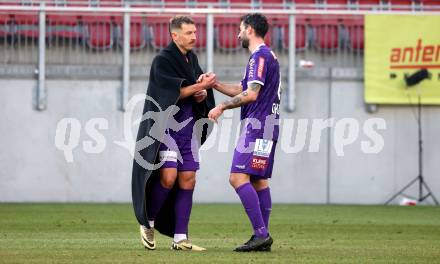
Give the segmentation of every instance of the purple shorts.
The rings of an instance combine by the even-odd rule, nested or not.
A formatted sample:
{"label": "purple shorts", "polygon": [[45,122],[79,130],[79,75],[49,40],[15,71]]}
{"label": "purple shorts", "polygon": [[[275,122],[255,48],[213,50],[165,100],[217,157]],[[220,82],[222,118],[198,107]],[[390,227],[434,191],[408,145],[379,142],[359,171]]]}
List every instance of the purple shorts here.
{"label": "purple shorts", "polygon": [[252,179],[264,179],[271,178],[272,174],[276,144],[278,142],[274,141],[265,139],[259,139],[244,137],[240,137],[236,147],[234,153],[231,170],[231,173],[242,173],[249,174]]}
{"label": "purple shorts", "polygon": [[[169,144],[170,140],[164,139],[165,142],[161,144],[159,148],[158,161],[160,162],[165,161],[161,167],[162,168],[175,168],[179,171],[195,171],[199,170],[199,164],[198,147],[194,147],[194,154],[192,151],[191,138],[181,138],[175,137],[174,140],[176,144],[174,147],[173,144]],[[182,157],[182,162],[179,161],[178,157]]]}

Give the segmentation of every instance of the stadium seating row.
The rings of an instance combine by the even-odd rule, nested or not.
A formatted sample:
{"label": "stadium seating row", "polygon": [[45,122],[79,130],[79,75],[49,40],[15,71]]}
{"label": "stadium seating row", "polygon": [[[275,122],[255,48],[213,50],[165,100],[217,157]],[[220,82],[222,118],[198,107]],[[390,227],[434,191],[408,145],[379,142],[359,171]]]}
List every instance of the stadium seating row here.
{"label": "stadium seating row", "polygon": [[[93,49],[107,49],[113,47],[115,43],[122,47],[123,27],[123,16],[98,14],[94,15],[86,14],[63,14],[47,13],[47,23],[46,36],[49,41],[58,38],[70,39],[80,41]],[[303,50],[310,46],[323,50],[335,50],[346,46],[353,50],[363,50],[364,37],[363,33],[364,29],[362,17],[338,17],[324,18],[320,16],[312,16],[304,17],[296,16],[296,40],[295,45],[298,50]],[[169,42],[168,25],[169,17],[154,15],[131,16],[130,39],[130,48],[135,49],[140,49],[148,45],[158,48],[166,46]],[[28,38],[37,38],[39,33],[38,28],[38,14],[14,12],[0,12],[0,38],[7,38],[14,39],[23,37]],[[215,40],[216,48],[224,50],[232,50],[240,48],[237,36],[239,20],[238,16],[216,16],[214,24],[215,28]],[[267,43],[273,47],[287,49],[289,44],[288,33],[288,17],[269,16],[271,28],[266,38]],[[198,30],[197,48],[202,48],[206,46],[206,19],[201,16],[194,16]],[[89,5],[93,3],[102,5],[118,5],[123,3],[119,0],[107,1],[81,0],[52,0],[47,2],[81,5]],[[353,0],[293,0],[298,4],[316,4],[321,3],[342,4],[353,3]],[[388,0],[397,5],[431,4],[433,0]],[[370,4],[378,6],[386,2],[382,0],[355,0],[361,4]],[[227,4],[239,3],[244,4],[254,3],[255,0],[228,0]],[[262,3],[277,3],[285,5],[288,0],[258,0]],[[21,1],[11,1],[11,3],[2,1],[1,4],[21,4]],[[198,0],[198,3],[211,3],[215,0]],[[143,4],[164,3],[163,1],[150,1]],[[440,1],[436,0],[436,7],[440,7]],[[135,5],[141,5],[137,1]]]}
{"label": "stadium seating row", "polygon": [[[49,41],[59,38],[68,39],[85,42],[91,49],[110,49],[115,43],[122,47],[123,29],[123,18],[119,16],[90,16],[56,15],[48,14],[46,36]],[[323,50],[332,50],[340,48],[346,42],[351,49],[358,50],[363,50],[363,17],[353,18],[323,18],[319,16],[296,17],[296,40],[295,45],[298,50],[304,50],[310,45]],[[139,50],[148,44],[158,49],[167,45],[170,40],[168,29],[169,16],[150,16],[144,17],[132,16],[130,26],[130,48]],[[38,16],[29,14],[16,14],[14,15],[0,15],[0,37],[7,38],[38,38]],[[233,50],[239,48],[239,42],[237,38],[239,20],[239,16],[223,16],[214,18],[216,48],[223,50]],[[288,17],[275,17],[270,17],[271,28],[266,37],[267,44],[275,48],[282,48],[287,49],[289,44],[288,33]],[[194,17],[197,27],[198,35],[197,48],[204,48],[206,44],[206,18],[199,16]]]}
{"label": "stadium seating row", "polygon": [[[412,10],[421,10],[425,7],[429,8],[440,5],[439,0],[186,0],[182,1],[174,0],[149,0],[145,1],[113,0],[43,0],[47,6],[93,6],[100,7],[123,6],[126,4],[136,7],[205,7],[209,4],[219,7],[234,8],[234,7],[245,8],[289,8],[294,5],[298,8],[314,8],[321,9],[325,8],[340,9],[369,9]],[[0,5],[38,5],[43,1],[29,0],[7,0],[1,2]]]}

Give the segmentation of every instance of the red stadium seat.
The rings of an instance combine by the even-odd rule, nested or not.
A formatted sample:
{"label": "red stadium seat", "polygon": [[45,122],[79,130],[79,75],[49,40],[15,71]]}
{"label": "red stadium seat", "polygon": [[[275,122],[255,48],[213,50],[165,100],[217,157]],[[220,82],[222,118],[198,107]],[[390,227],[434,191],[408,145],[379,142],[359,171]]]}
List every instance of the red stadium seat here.
{"label": "red stadium seat", "polygon": [[361,5],[378,5],[376,6],[380,5],[381,1],[382,0],[357,0],[358,4]]}
{"label": "red stadium seat", "polygon": [[77,15],[69,15],[49,14],[47,17],[47,32],[46,34],[50,39],[55,37],[75,39],[83,38],[83,30],[79,23]]}
{"label": "red stadium seat", "polygon": [[381,0],[357,0],[357,5],[359,9],[364,10],[374,10],[383,9],[383,6]]}
{"label": "red stadium seat", "polygon": [[[95,7],[108,8],[118,8],[123,7],[123,4],[124,0],[90,0],[90,2],[91,6]],[[112,18],[113,19],[114,17],[120,15],[115,13],[110,13],[100,12],[99,15],[104,16],[108,16]]]}
{"label": "red stadium seat", "polygon": [[11,36],[13,32],[11,27],[12,19],[10,15],[6,14],[0,14],[0,36],[1,38]]}
{"label": "red stadium seat", "polygon": [[[307,46],[308,45],[307,40],[307,25],[305,20],[301,20],[297,19],[296,23],[295,32],[295,46],[298,51],[304,50]],[[288,29],[289,28],[285,27],[285,37],[284,39],[285,47],[287,50],[289,41],[288,34]]]}
{"label": "red stadium seat", "polygon": [[[135,50],[142,49],[146,44],[146,35],[147,29],[146,24],[145,17],[137,16],[130,16],[130,48]],[[119,46],[123,48],[123,38],[124,34],[123,17],[121,16],[115,16],[114,19],[117,29],[118,35],[117,33],[117,38]]]}
{"label": "red stadium seat", "polygon": [[343,23],[347,31],[348,39],[347,38],[348,44],[347,42],[349,50],[358,51],[363,51],[364,47],[364,19],[361,17],[358,18],[346,19],[343,20]]}
{"label": "red stadium seat", "polygon": [[113,44],[113,32],[112,21],[110,16],[95,15],[96,16],[91,15],[87,16],[83,16],[82,20],[84,23],[86,28],[86,32],[85,37],[86,43],[90,48],[100,50],[111,48]]}
{"label": "red stadium seat", "polygon": [[423,10],[440,10],[440,1],[438,0],[420,0]]}
{"label": "red stadium seat", "polygon": [[185,8],[186,6],[186,2],[184,1],[168,0],[164,0],[163,2],[163,6],[166,8]]}
{"label": "red stadium seat", "polygon": [[74,6],[85,7],[90,6],[90,1],[88,0],[68,0],[66,1],[68,6]]}
{"label": "red stadium seat", "polygon": [[0,1],[0,6],[15,6],[19,5],[18,6],[22,5],[22,2],[20,0],[18,1],[11,0],[7,1]]}
{"label": "red stadium seat", "polygon": [[[9,1],[0,1],[0,6],[18,6],[22,5],[21,1],[15,1],[11,0]],[[16,11],[12,11],[6,10],[8,11],[1,11],[5,13],[8,12],[14,12]]]}
{"label": "red stadium seat", "polygon": [[39,34],[39,16],[35,13],[32,14],[28,13],[24,14],[24,13],[18,13],[14,14],[14,19],[16,26],[15,32],[19,37],[34,38],[38,38]]}
{"label": "red stadium seat", "polygon": [[[297,51],[300,51],[305,50],[308,44],[307,29],[307,22],[305,18],[301,17],[297,17],[295,21],[296,26],[295,27],[295,47]],[[273,21],[273,26],[275,27],[279,27],[281,30],[282,46],[284,49],[288,49],[289,45],[289,25],[287,17],[282,19],[277,20],[279,21]]]}
{"label": "red stadium seat", "polygon": [[[26,0],[19,0],[15,1],[16,6],[17,5],[32,6],[40,6],[42,1],[43,0],[38,1]],[[56,0],[45,0],[44,2],[45,6],[53,6],[55,5],[54,1]],[[13,1],[9,1],[7,2],[11,2]]]}
{"label": "red stadium seat", "polygon": [[142,8],[153,8],[164,7],[164,1],[160,0],[152,0],[148,1],[134,1],[134,3],[127,2],[129,3],[131,7]]}
{"label": "red stadium seat", "polygon": [[264,9],[272,8],[279,9],[286,8],[287,6],[284,0],[260,0],[260,6]]}
{"label": "red stadium seat", "polygon": [[149,16],[146,18],[149,31],[149,36],[151,36],[151,43],[154,48],[158,49],[166,47],[169,43],[170,43],[171,39],[169,32],[169,21],[170,17],[168,16]]}
{"label": "red stadium seat", "polygon": [[215,27],[216,45],[218,49],[225,50],[231,50],[238,49],[240,45],[238,38],[239,31],[240,17],[238,16],[231,16],[227,17],[215,17],[214,21]]}
{"label": "red stadium seat", "polygon": [[335,10],[347,9],[350,7],[349,2],[348,0],[326,0],[325,5],[326,8],[329,9]]}
{"label": "red stadium seat", "polygon": [[197,34],[196,32],[197,39],[195,48],[205,48],[207,44],[207,33],[206,18],[204,17],[199,16],[199,17],[194,16],[192,17],[196,25]]}
{"label": "red stadium seat", "polygon": [[338,5],[347,5],[349,2],[349,0],[325,0],[325,3],[329,4]]}
{"label": "red stadium seat", "polygon": [[318,5],[317,0],[293,0],[293,3],[296,9],[313,9],[319,7],[319,3]]}
{"label": "red stadium seat", "polygon": [[[12,36],[15,32],[13,24],[13,20],[14,14],[18,12],[17,11],[7,10],[2,10],[0,16],[0,37],[7,37]],[[12,6],[21,5],[21,0],[20,2],[11,0],[12,1],[2,1],[0,2],[0,6]],[[21,26],[21,30],[24,30],[23,26]],[[20,22],[25,22],[23,21],[19,18]],[[37,21],[38,23],[38,19],[37,17]],[[38,31],[38,27],[37,25],[37,29]]]}
{"label": "red stadium seat", "polygon": [[233,8],[252,8],[252,0],[229,0],[228,7]]}
{"label": "red stadium seat", "polygon": [[[125,1],[121,0],[102,0],[100,1],[99,2],[99,6],[102,7],[121,7],[123,6],[123,2]],[[93,4],[93,1],[92,2]]]}
{"label": "red stadium seat", "polygon": [[314,46],[319,50],[325,50],[329,51],[338,49],[340,45],[340,40],[339,36],[340,32],[339,23],[337,19],[329,18],[328,19],[322,18],[313,18],[310,24],[313,30],[313,34]]}
{"label": "red stadium seat", "polygon": [[440,1],[438,0],[420,0],[420,2],[424,5],[439,6],[440,6]]}
{"label": "red stadium seat", "polygon": [[192,1],[187,1],[187,6],[190,7],[207,8],[211,3],[213,7],[217,7],[221,5],[220,4],[221,0],[190,0]]}
{"label": "red stadium seat", "polygon": [[414,5],[412,0],[390,0],[391,10],[407,11],[414,10]]}

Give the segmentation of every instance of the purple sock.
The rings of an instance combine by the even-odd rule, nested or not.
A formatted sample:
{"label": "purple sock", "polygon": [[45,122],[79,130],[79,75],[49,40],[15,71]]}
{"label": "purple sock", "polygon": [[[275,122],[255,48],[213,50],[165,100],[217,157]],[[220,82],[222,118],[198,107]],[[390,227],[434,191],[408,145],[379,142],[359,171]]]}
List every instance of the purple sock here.
{"label": "purple sock", "polygon": [[187,234],[188,232],[188,226],[192,207],[193,189],[191,190],[187,190],[178,188],[177,193],[175,207],[176,221],[175,230],[175,234]]}
{"label": "purple sock", "polygon": [[170,189],[163,187],[158,178],[153,184],[150,193],[147,194],[148,199],[147,203],[147,215],[148,220],[154,220],[159,212],[161,208],[168,196]]}
{"label": "purple sock", "polygon": [[236,191],[250,220],[254,230],[254,235],[261,237],[267,237],[268,233],[263,220],[258,197],[256,191],[250,183],[245,183],[237,188]]}
{"label": "purple sock", "polygon": [[270,188],[268,187],[257,192],[260,204],[260,208],[262,215],[263,220],[265,224],[266,229],[268,230],[269,219],[271,211],[272,203],[271,201]]}

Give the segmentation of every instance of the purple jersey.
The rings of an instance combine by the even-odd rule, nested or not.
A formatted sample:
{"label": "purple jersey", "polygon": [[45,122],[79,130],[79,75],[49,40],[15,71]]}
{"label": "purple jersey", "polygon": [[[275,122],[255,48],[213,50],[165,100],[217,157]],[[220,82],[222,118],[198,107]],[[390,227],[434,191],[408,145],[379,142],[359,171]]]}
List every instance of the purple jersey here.
{"label": "purple jersey", "polygon": [[193,111],[192,102],[193,102],[190,97],[186,98],[178,101],[176,105],[180,108],[178,112],[174,115],[175,120],[180,123],[181,123],[190,118],[192,118],[190,122],[184,127],[180,130],[176,132],[176,131],[171,130],[170,134],[173,138],[190,139],[192,138],[193,129],[195,122],[195,117]]}
{"label": "purple jersey", "polygon": [[[262,86],[255,102],[241,106],[241,120],[245,120],[252,123],[246,125],[246,136],[253,138],[262,138],[277,141],[279,133],[279,111],[281,87],[280,78],[280,72],[279,63],[276,56],[268,47],[263,44],[258,47],[252,54],[249,60],[244,77],[241,83],[243,91],[247,90],[250,83],[257,83]],[[262,125],[259,129],[255,124],[256,120]]]}

